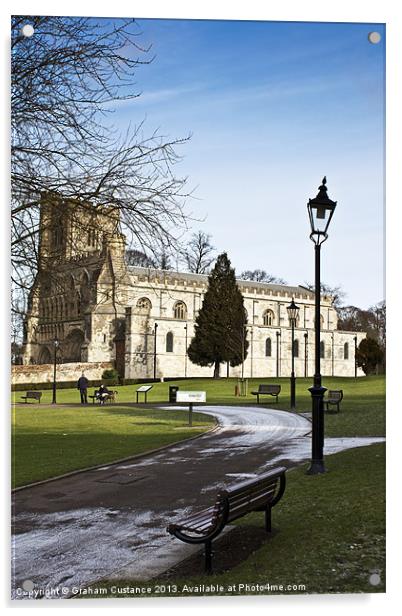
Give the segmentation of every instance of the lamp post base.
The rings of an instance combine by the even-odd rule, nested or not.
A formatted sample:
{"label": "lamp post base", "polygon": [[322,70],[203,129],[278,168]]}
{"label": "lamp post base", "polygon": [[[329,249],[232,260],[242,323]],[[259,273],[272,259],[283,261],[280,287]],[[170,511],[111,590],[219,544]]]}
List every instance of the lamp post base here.
{"label": "lamp post base", "polygon": [[310,475],[314,475],[326,472],[324,464],[324,418],[323,399],[326,388],[321,385],[321,374],[316,374],[314,378],[315,384],[309,390],[312,396],[312,454],[310,466],[307,472]]}
{"label": "lamp post base", "polygon": [[296,379],[294,375],[294,373],[293,372],[290,381],[290,406],[291,410],[295,410],[296,406]]}
{"label": "lamp post base", "polygon": [[307,475],[313,475],[322,474],[327,472],[327,469],[325,468],[323,460],[312,460],[310,464],[310,466],[306,472]]}

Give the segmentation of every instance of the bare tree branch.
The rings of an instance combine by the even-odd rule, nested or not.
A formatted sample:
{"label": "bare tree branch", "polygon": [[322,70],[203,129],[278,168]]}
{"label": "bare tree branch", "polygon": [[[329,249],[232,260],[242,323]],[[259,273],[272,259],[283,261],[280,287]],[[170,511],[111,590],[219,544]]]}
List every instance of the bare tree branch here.
{"label": "bare tree branch", "polygon": [[[18,288],[19,308],[26,303],[26,294],[39,270],[38,255],[40,216],[40,205],[44,195],[56,195],[62,201],[84,203],[97,210],[107,208],[113,218],[119,213],[120,228],[126,235],[131,246],[152,255],[157,246],[172,250],[187,227],[186,199],[191,193],[186,187],[187,178],[175,176],[174,170],[181,157],[177,151],[191,138],[171,139],[156,131],[146,137],[142,121],[121,135],[111,123],[116,104],[122,101],[133,100],[140,95],[136,81],[137,70],[153,60],[149,49],[139,45],[141,33],[134,19],[99,19],[72,17],[14,16],[12,20],[12,204],[12,256],[14,268],[13,284]],[[30,22],[36,31],[32,38],[23,37],[20,27]]]}

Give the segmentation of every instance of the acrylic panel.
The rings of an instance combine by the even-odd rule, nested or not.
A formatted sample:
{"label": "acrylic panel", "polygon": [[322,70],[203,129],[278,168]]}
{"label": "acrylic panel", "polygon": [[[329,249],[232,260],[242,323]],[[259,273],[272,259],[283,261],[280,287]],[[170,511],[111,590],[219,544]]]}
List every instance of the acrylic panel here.
{"label": "acrylic panel", "polygon": [[13,16],[11,33],[12,359],[13,421],[12,458],[12,599],[121,598],[385,593],[385,301],[383,271],[385,23],[354,23],[30,16]]}

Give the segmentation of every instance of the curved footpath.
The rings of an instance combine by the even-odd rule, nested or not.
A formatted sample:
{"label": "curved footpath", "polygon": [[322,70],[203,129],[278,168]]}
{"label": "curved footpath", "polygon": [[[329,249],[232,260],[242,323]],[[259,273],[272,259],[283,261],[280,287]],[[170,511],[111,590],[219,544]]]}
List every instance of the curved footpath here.
{"label": "curved footpath", "polygon": [[[13,493],[13,596],[23,598],[21,587],[53,591],[62,587],[63,596],[69,596],[73,587],[81,587],[103,578],[127,578],[145,580],[159,574],[194,551],[194,547],[182,543],[167,534],[166,526],[191,511],[210,504],[220,486],[261,473],[279,464],[290,467],[311,457],[311,421],[300,415],[267,408],[203,406],[197,410],[216,416],[221,427],[211,433],[135,460],[108,465]],[[325,454],[384,440],[380,438],[342,439],[325,439]]]}

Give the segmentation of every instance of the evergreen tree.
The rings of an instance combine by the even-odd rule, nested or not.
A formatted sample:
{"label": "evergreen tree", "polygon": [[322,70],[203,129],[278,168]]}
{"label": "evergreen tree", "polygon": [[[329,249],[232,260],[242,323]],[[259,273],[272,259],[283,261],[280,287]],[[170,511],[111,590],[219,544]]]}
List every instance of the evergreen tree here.
{"label": "evergreen tree", "polygon": [[236,283],[235,273],[225,252],[218,256],[215,266],[208,277],[208,288],[204,298],[203,304],[196,319],[195,328],[195,335],[188,349],[188,356],[193,363],[203,366],[214,366],[214,378],[218,378],[221,362],[229,362],[232,367],[239,365],[246,358],[248,345],[246,330],[247,318],[242,295]]}
{"label": "evergreen tree", "polygon": [[379,363],[380,365],[384,358],[384,353],[377,341],[371,338],[366,338],[361,341],[356,354],[356,362],[358,366],[362,368],[366,375],[375,373],[378,369]]}

